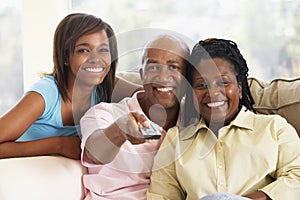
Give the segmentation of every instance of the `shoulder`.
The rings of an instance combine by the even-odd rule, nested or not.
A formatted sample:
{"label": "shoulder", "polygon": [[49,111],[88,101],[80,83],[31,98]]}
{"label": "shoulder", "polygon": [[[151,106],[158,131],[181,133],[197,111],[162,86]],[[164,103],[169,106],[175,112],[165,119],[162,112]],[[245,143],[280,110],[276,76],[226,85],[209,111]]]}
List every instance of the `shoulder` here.
{"label": "shoulder", "polygon": [[31,85],[28,89],[29,90],[37,89],[42,88],[56,88],[57,90],[57,86],[55,80],[53,76],[45,76],[43,77]]}
{"label": "shoulder", "polygon": [[178,137],[179,135],[179,133],[182,128],[178,126],[176,126],[169,128],[167,131],[167,136],[170,138]]}
{"label": "shoulder", "polygon": [[196,127],[195,125],[191,125],[187,127],[175,126],[169,129],[168,130],[166,135],[164,139],[164,143],[172,143],[176,144],[181,142],[192,137],[194,135]]}
{"label": "shoulder", "polygon": [[252,113],[250,110],[249,113],[251,116],[252,114],[256,122],[257,123],[270,123],[276,125],[284,125],[288,124],[287,120],[283,117],[277,114],[258,114]]}
{"label": "shoulder", "polygon": [[56,106],[59,100],[60,100],[60,96],[59,91],[57,85],[53,76],[45,76],[36,82],[28,88],[27,92],[35,92],[41,95],[45,103],[45,111],[50,110],[50,108]]}
{"label": "shoulder", "polygon": [[193,137],[197,132],[199,128],[199,122],[192,124],[186,127],[179,126],[175,126],[171,128],[167,131],[167,137],[171,139],[172,141],[175,138],[177,138],[177,140],[184,140],[193,138]]}
{"label": "shoulder", "polygon": [[52,96],[54,95],[58,95],[58,88],[53,76],[45,76],[36,82],[27,89],[27,92],[33,91],[38,93],[42,95],[43,97],[48,96],[54,97]]}
{"label": "shoulder", "polygon": [[125,97],[125,98],[120,101],[121,102],[116,103],[110,102],[112,103],[106,102],[102,102],[97,104],[90,108],[90,110],[105,110],[107,109],[113,112],[115,108],[115,110],[117,110],[121,109],[122,110],[126,109],[131,106],[132,102],[135,101],[136,98],[132,97]]}
{"label": "shoulder", "polygon": [[253,114],[254,116],[254,126],[257,130],[260,129],[268,131],[273,135],[274,133],[274,137],[279,138],[284,135],[284,137],[289,137],[297,139],[299,138],[296,130],[285,118],[277,114]]}
{"label": "shoulder", "polygon": [[255,113],[251,111],[246,109],[242,109],[234,121],[238,124],[240,125],[241,124],[249,128],[256,129],[258,128],[256,127],[267,127],[265,128],[272,126],[272,127],[276,126],[280,126],[288,124],[288,123],[285,118],[281,117],[280,115],[274,114],[267,114]]}

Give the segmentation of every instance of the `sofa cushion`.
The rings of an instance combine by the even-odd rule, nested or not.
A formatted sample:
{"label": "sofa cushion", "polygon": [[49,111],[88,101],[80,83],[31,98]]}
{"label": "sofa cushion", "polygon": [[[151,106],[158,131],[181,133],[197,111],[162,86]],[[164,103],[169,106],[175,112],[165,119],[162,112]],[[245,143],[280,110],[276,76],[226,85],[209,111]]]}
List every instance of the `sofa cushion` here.
{"label": "sofa cushion", "polygon": [[251,93],[255,101],[254,107],[259,113],[268,114],[278,114],[285,118],[288,122],[294,126],[297,131],[300,137],[300,78],[294,79],[275,79],[270,82],[263,81],[252,77],[247,79],[250,87]]}
{"label": "sofa cushion", "polygon": [[4,159],[0,159],[0,175],[1,179],[0,184],[0,199],[15,200],[25,199],[56,200],[79,200],[83,198],[82,175],[87,170],[81,166],[81,162],[78,160],[74,160],[59,156],[39,156],[37,157],[14,158]]}

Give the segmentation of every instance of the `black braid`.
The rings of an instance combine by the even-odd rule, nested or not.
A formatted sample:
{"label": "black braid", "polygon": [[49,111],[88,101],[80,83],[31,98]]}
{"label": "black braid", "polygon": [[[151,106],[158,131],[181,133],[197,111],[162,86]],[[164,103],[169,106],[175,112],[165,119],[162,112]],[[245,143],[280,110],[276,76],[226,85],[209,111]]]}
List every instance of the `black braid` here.
{"label": "black braid", "polygon": [[[255,102],[251,94],[249,86],[247,81],[248,73],[248,67],[246,61],[240,52],[236,43],[230,40],[211,38],[213,39],[202,40],[193,47],[190,58],[190,65],[197,66],[203,59],[221,58],[226,60],[233,64],[234,68],[237,73],[237,81],[241,83],[242,87],[242,100],[241,98],[239,104],[240,108],[243,105],[248,109],[254,112],[256,112],[253,106]],[[190,85],[192,85],[193,76],[195,67],[188,67],[187,70],[187,79]],[[188,99],[193,97],[189,94],[192,88],[188,88],[186,98]],[[184,109],[189,110],[191,105],[187,105],[190,107]]]}

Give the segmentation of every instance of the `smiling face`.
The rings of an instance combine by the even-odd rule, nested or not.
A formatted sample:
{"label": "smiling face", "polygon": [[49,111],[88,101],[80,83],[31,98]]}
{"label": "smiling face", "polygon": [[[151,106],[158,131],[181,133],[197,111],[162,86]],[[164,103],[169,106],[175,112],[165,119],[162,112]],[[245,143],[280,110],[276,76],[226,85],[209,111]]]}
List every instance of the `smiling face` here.
{"label": "smiling face", "polygon": [[79,82],[85,84],[92,86],[102,83],[103,80],[109,71],[110,69],[111,57],[110,53],[109,42],[106,32],[103,30],[98,32],[97,32],[80,37],[76,42],[74,52],[70,54],[69,59],[69,67],[71,76],[70,77],[75,79],[77,76],[77,81],[81,81]]}
{"label": "smiling face", "polygon": [[237,81],[236,77],[236,73],[232,64],[226,60],[221,58],[216,58],[210,59],[203,60],[198,64],[196,69],[199,70],[194,72],[193,82],[192,86],[195,94],[195,97],[198,103],[199,111],[204,119],[208,123],[223,123],[228,124],[236,115],[238,111],[239,104],[239,100],[242,96],[242,92],[241,85]]}
{"label": "smiling face", "polygon": [[186,58],[187,54],[183,49],[181,45],[176,41],[169,38],[161,38],[151,44],[148,48],[143,57],[143,66],[141,74],[143,82],[145,93],[145,98],[148,105],[158,104],[162,105],[166,109],[171,108],[178,105],[185,91],[185,85],[184,85],[186,69],[186,63],[184,58]]}

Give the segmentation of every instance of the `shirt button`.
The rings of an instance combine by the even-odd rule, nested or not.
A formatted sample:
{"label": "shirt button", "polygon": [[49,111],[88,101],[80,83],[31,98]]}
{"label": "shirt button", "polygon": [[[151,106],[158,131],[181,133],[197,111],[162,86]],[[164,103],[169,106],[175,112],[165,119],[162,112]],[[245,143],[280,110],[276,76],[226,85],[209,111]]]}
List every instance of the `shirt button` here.
{"label": "shirt button", "polygon": [[223,186],[223,182],[219,182],[219,185],[222,186]]}
{"label": "shirt button", "polygon": [[222,165],[219,165],[218,168],[221,169],[222,169]]}

